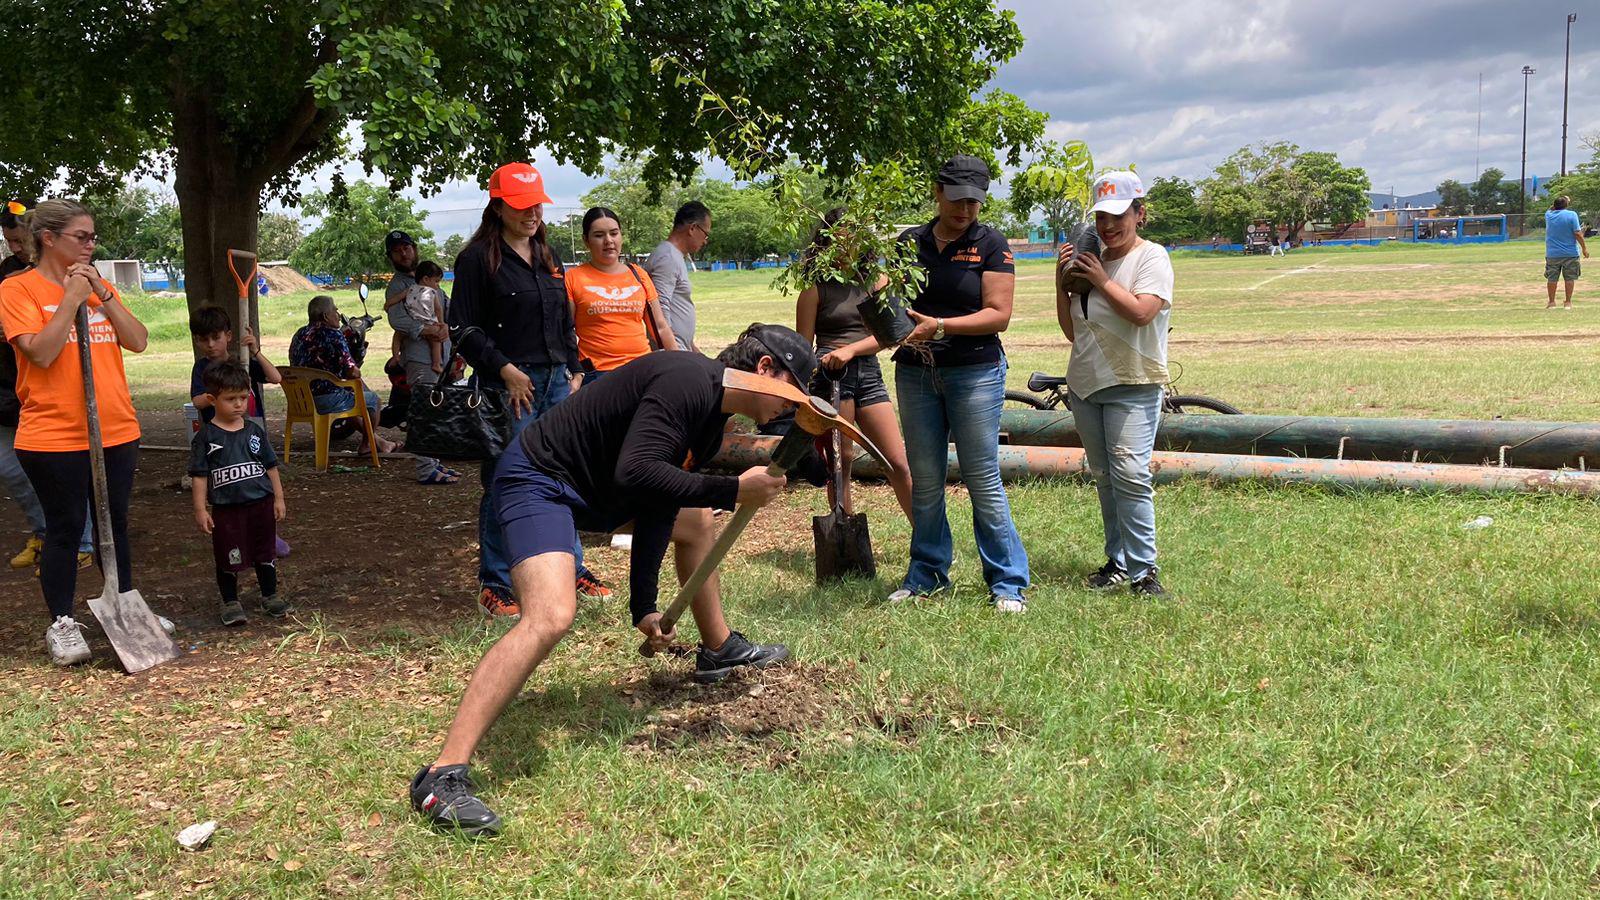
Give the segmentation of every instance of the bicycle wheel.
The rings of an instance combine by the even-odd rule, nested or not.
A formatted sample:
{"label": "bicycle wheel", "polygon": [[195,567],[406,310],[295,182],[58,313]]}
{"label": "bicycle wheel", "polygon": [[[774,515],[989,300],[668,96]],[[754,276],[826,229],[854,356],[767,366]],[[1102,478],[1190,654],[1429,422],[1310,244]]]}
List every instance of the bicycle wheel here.
{"label": "bicycle wheel", "polygon": [[1240,410],[1220,400],[1200,395],[1171,395],[1163,398],[1163,408],[1165,412],[1183,414],[1199,414],[1212,413],[1228,415],[1241,415]]}
{"label": "bicycle wheel", "polygon": [[1052,408],[1051,404],[1043,397],[1029,392],[1012,390],[1006,390],[1004,396],[1005,400],[1004,408],[1024,408],[1038,410],[1048,410]]}

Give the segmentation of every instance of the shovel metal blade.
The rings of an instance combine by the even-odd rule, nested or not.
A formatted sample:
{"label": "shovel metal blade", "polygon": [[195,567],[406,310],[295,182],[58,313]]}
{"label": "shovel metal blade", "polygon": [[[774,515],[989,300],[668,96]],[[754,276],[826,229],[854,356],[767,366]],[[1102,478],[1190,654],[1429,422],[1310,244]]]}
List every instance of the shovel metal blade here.
{"label": "shovel metal blade", "polygon": [[851,578],[876,578],[876,568],[869,533],[866,513],[850,515],[830,513],[824,516],[813,517],[813,527],[816,568],[816,579],[819,584]]}
{"label": "shovel metal blade", "polygon": [[180,657],[183,650],[161,629],[159,622],[137,590],[115,593],[109,590],[100,596],[89,600],[89,607],[102,627],[125,670],[131,675]]}

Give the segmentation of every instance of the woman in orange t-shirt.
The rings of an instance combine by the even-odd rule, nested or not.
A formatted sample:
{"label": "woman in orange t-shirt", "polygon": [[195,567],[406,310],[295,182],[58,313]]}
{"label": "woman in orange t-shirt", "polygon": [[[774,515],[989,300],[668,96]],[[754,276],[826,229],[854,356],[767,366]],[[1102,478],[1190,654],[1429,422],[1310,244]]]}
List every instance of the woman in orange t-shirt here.
{"label": "woman in orange t-shirt", "polygon": [[675,338],[659,302],[651,278],[638,267],[621,260],[622,232],[617,214],[603,207],[590,208],[583,219],[583,235],[591,260],[566,270],[566,288],[575,326],[584,385],[651,351],[651,339],[659,347],[676,347]]}
{"label": "woman in orange t-shirt", "polygon": [[68,200],[49,200],[24,216],[37,268],[0,282],[0,318],[18,359],[17,391],[21,407],[16,443],[17,457],[40,499],[47,521],[40,582],[53,622],[45,637],[47,646],[58,665],[88,660],[89,652],[72,617],[77,570],[77,551],[92,493],[87,413],[75,322],[79,307],[88,304],[89,342],[110,494],[111,526],[116,540],[118,577],[122,591],[133,587],[127,526],[129,502],[141,435],[122,362],[122,349],[143,352],[148,342],[147,330],[124,304],[115,288],[100,277],[90,262],[96,242],[94,218],[86,207]]}

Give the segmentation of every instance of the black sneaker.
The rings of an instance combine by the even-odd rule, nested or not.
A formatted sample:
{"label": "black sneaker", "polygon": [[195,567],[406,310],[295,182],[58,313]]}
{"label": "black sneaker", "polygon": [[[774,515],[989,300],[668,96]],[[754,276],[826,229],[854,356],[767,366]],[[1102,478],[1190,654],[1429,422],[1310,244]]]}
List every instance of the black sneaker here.
{"label": "black sneaker", "polygon": [[1128,582],[1128,574],[1123,568],[1108,560],[1107,563],[1093,573],[1086,577],[1085,582],[1090,589],[1099,591],[1111,589]]}
{"label": "black sneaker", "polygon": [[243,625],[247,623],[247,614],[242,604],[237,601],[220,603],[220,616],[222,624],[230,627]]}
{"label": "black sneaker", "polygon": [[788,660],[790,653],[785,645],[766,645],[750,643],[740,632],[733,631],[720,649],[713,651],[700,645],[696,658],[696,670],[691,677],[699,683],[714,683],[726,678],[736,667],[748,665],[763,668]]}
{"label": "black sneaker", "polygon": [[437,829],[457,831],[468,836],[492,836],[501,832],[502,820],[473,794],[473,786],[468,773],[468,766],[460,764],[435,768],[423,767],[410,784],[410,797],[414,809],[425,817]]}
{"label": "black sneaker", "polygon": [[1160,582],[1156,573],[1153,569],[1145,575],[1132,581],[1129,586],[1131,594],[1152,598],[1164,598],[1168,596],[1168,592]]}
{"label": "black sneaker", "polygon": [[263,612],[271,617],[280,618],[286,615],[293,609],[288,601],[281,598],[276,595],[261,597],[261,607]]}

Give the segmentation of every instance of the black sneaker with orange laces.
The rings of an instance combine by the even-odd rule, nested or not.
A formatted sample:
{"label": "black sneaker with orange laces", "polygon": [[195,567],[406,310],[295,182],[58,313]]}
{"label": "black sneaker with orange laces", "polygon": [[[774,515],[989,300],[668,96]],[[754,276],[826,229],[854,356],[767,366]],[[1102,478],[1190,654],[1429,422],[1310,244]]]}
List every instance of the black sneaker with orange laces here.
{"label": "black sneaker with orange laces", "polygon": [[602,582],[589,570],[585,567],[580,567],[576,577],[576,588],[579,595],[599,600],[610,599],[613,595],[613,591]]}
{"label": "black sneaker with orange laces", "polygon": [[479,610],[486,616],[493,618],[519,619],[521,614],[520,606],[507,588],[489,584],[482,584],[478,601]]}

